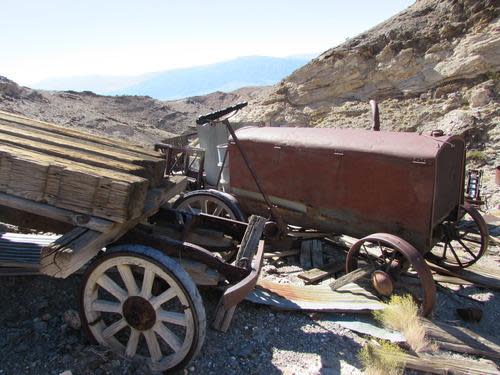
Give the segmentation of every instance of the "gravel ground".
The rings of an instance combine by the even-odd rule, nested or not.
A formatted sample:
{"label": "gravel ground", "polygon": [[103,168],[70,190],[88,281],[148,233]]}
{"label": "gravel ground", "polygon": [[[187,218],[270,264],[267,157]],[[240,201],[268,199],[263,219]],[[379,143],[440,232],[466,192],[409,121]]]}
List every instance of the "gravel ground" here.
{"label": "gravel ground", "polygon": [[[327,314],[277,311],[267,307],[244,302],[238,308],[230,330],[225,334],[209,329],[202,352],[184,373],[211,374],[356,374],[363,373],[356,354],[369,337],[363,337],[330,321]],[[0,285],[0,374],[59,374],[68,370],[75,374],[151,374],[145,364],[118,356],[100,347],[90,345],[81,332],[71,327],[72,321],[65,318],[68,310],[78,310],[78,297],[80,276],[73,276],[66,280],[58,280],[40,276],[25,276],[21,277],[1,277]],[[463,287],[452,286],[440,289],[434,318],[466,326],[500,345],[500,338],[496,333],[500,332],[500,293],[474,287]],[[269,278],[296,281],[297,266],[280,260],[264,267],[272,272]],[[454,308],[467,306],[484,309],[484,316],[480,323],[465,323],[458,318]],[[213,320],[216,305],[221,293],[211,289],[202,289],[201,293],[205,303],[208,321]],[[490,255],[482,260],[482,264],[499,264],[499,248],[490,249]],[[464,357],[454,354],[455,358]]]}

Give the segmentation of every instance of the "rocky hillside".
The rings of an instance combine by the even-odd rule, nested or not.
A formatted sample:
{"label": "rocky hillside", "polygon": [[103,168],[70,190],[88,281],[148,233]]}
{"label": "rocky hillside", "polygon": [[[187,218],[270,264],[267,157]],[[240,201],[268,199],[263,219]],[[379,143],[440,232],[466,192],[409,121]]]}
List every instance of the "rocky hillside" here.
{"label": "rocky hillside", "polygon": [[414,5],[379,25],[333,49],[327,51],[273,87],[272,91],[257,97],[239,117],[239,121],[261,121],[267,125],[370,128],[371,123],[368,99],[377,99],[380,105],[382,129],[402,131],[424,131],[439,128],[448,133],[464,133],[468,143],[470,165],[485,169],[485,192],[493,208],[500,203],[500,192],[494,182],[494,167],[500,164],[499,150],[500,146],[500,106],[498,100],[500,81],[500,25],[498,1],[486,0],[418,0]]}
{"label": "rocky hillside", "polygon": [[0,77],[0,110],[8,111],[70,127],[75,127],[95,133],[119,138],[142,144],[152,144],[176,134],[185,133],[190,127],[194,126],[195,120],[199,115],[230,105],[243,100],[251,100],[257,92],[265,91],[267,88],[244,88],[231,93],[218,92],[207,95],[194,97],[173,101],[159,101],[146,96],[103,96],[88,92],[34,90],[26,87],[22,87],[4,77]]}

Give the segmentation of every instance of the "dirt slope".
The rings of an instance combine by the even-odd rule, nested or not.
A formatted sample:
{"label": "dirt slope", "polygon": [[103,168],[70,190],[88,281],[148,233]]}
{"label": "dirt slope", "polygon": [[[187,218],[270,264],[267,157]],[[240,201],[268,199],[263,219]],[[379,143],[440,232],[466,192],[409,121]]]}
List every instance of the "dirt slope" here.
{"label": "dirt slope", "polygon": [[0,76],[0,110],[8,111],[70,127],[80,128],[98,134],[120,138],[143,144],[151,144],[176,134],[180,134],[188,130],[190,126],[194,126],[194,121],[199,115],[245,100],[251,99],[255,93],[266,88],[246,88],[230,93],[217,92],[212,94],[173,101],[161,101],[143,96],[101,96],[91,92],[51,91],[35,90],[20,86],[4,77]]}

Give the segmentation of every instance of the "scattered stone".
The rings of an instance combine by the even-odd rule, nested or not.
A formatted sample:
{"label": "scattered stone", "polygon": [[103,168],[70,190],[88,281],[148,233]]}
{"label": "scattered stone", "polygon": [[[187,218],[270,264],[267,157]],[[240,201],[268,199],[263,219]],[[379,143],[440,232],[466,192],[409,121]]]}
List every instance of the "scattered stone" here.
{"label": "scattered stone", "polygon": [[265,265],[262,270],[268,274],[278,274],[279,272],[276,266],[272,265]]}
{"label": "scattered stone", "polygon": [[238,352],[239,357],[248,357],[252,354],[254,350],[254,346],[249,344],[247,344],[240,348]]}
{"label": "scattered stone", "polygon": [[65,312],[63,316],[63,320],[67,325],[69,327],[72,329],[76,330],[80,330],[81,326],[81,322],[79,314],[77,311],[70,309],[66,311]]}
{"label": "scattered stone", "polygon": [[492,94],[491,92],[488,88],[482,87],[474,90],[470,95],[470,106],[473,108],[480,107],[486,105],[491,101],[492,97],[491,98]]}
{"label": "scattered stone", "polygon": [[65,354],[62,359],[62,362],[66,365],[67,365],[73,361],[73,357],[71,355],[67,354]]}
{"label": "scattered stone", "polygon": [[41,334],[47,332],[48,326],[46,322],[44,321],[34,321],[33,327],[36,333]]}
{"label": "scattered stone", "polygon": [[42,315],[41,320],[44,321],[48,321],[52,318],[51,314],[47,313],[46,313]]}
{"label": "scattered stone", "polygon": [[45,309],[48,308],[49,304],[47,300],[45,299],[40,299],[36,304],[36,309],[40,312]]}
{"label": "scattered stone", "polygon": [[428,92],[423,93],[420,95],[420,99],[425,100],[427,100],[432,98],[432,94],[429,90]]}

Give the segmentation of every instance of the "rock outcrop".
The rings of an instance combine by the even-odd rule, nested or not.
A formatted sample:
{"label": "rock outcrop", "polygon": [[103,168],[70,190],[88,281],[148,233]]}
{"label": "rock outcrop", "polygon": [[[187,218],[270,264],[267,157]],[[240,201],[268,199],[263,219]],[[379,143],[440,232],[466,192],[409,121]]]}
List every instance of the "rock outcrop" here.
{"label": "rock outcrop", "polygon": [[485,80],[500,69],[500,23],[497,2],[489,0],[420,0],[406,10],[362,34],[322,54],[275,86],[274,91],[266,97],[261,97],[241,118],[262,121],[273,124],[294,124],[317,125],[332,108],[348,101],[366,101],[373,98],[377,99],[414,97],[440,86],[456,82],[461,83],[478,79]]}
{"label": "rock outcrop", "polygon": [[498,1],[484,0],[419,0],[406,10],[362,34],[324,53],[283,80],[267,93],[256,98],[235,118],[242,122],[258,122],[273,126],[353,127],[369,128],[372,124],[368,99],[378,99],[381,112],[381,127],[386,130],[423,132],[438,128],[446,132],[465,135],[469,152],[468,168],[484,168],[484,195],[489,199],[490,207],[496,207],[500,202],[500,190],[494,181],[496,165],[500,165],[499,151],[500,147],[500,107],[498,100],[500,81],[500,22]]}

